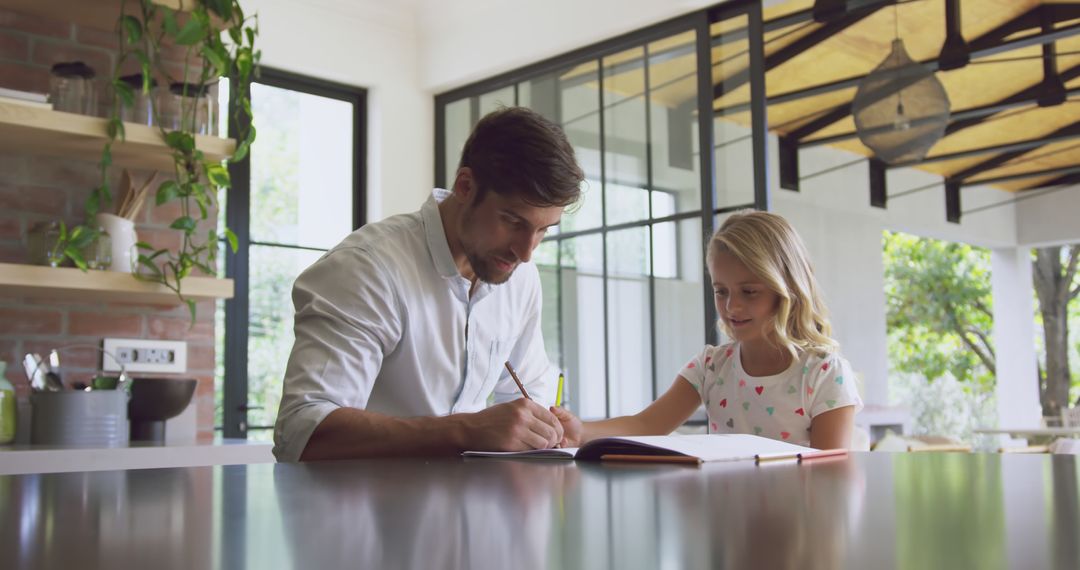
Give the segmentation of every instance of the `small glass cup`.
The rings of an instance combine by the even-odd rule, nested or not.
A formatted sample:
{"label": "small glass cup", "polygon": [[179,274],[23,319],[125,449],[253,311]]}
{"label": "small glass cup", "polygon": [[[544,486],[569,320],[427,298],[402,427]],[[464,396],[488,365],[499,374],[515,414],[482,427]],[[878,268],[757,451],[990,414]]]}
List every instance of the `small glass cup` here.
{"label": "small glass cup", "polygon": [[[165,125],[175,130],[182,130],[196,134],[210,135],[216,134],[217,122],[217,102],[210,95],[210,86],[191,83],[175,82],[170,84],[168,102],[166,107],[169,120]],[[186,110],[189,114],[185,119],[184,115]]]}
{"label": "small glass cup", "polygon": [[60,242],[60,223],[55,221],[35,223],[29,230],[27,235],[28,247],[28,255],[30,263],[37,265],[44,265],[58,268],[64,260],[64,252]]}
{"label": "small glass cup", "polygon": [[50,78],[50,100],[54,110],[93,116],[98,114],[97,95],[95,80],[96,73],[92,67],[80,61],[56,63],[52,66]]}
{"label": "small glass cup", "polygon": [[149,85],[150,93],[143,93],[143,73],[135,73],[118,78],[132,89],[134,96],[134,101],[131,107],[123,107],[120,114],[121,120],[133,123],[154,126],[154,97],[157,92],[157,81],[151,77]]}
{"label": "small glass cup", "polygon": [[112,240],[110,234],[102,227],[97,228],[98,233],[96,237],[87,244],[82,250],[82,254],[88,269],[105,270],[109,269],[112,259]]}

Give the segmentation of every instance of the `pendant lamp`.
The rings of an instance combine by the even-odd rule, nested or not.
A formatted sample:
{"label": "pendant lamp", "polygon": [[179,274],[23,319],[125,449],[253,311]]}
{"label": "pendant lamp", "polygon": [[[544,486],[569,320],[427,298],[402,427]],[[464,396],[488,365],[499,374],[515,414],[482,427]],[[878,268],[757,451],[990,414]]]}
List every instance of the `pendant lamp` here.
{"label": "pendant lamp", "polygon": [[924,158],[930,149],[943,135],[949,120],[950,102],[944,87],[934,74],[910,58],[901,39],[897,37],[892,43],[891,52],[872,72],[860,81],[851,107],[859,139],[872,150],[877,158],[889,164],[916,162]]}

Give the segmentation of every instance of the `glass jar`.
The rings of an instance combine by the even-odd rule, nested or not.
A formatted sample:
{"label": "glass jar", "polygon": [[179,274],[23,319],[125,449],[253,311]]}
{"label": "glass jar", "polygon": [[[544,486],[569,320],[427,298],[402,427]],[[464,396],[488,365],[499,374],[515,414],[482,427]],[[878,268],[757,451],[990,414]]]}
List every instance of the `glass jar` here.
{"label": "glass jar", "polygon": [[157,81],[151,77],[149,84],[150,89],[148,93],[143,91],[143,73],[136,73],[118,78],[132,89],[134,97],[133,105],[129,107],[125,106],[121,109],[120,117],[124,121],[151,126],[155,124],[153,115],[155,104],[153,100],[157,90]]}
{"label": "glass jar", "polygon": [[96,115],[98,111],[95,78],[96,74],[93,68],[81,61],[56,63],[52,66],[50,78],[50,101],[54,110],[87,115]]}
{"label": "glass jar", "polygon": [[175,130],[182,130],[196,134],[211,135],[217,132],[217,102],[210,95],[210,86],[191,83],[175,82],[170,84],[167,111],[170,121],[166,126]]}
{"label": "glass jar", "polygon": [[98,227],[96,236],[82,250],[83,257],[88,269],[105,270],[109,269],[112,259],[112,242],[110,234],[102,227]]}
{"label": "glass jar", "polygon": [[44,265],[58,268],[64,260],[64,253],[60,238],[61,230],[59,222],[53,221],[35,223],[29,230],[27,236],[29,262],[36,265]]}

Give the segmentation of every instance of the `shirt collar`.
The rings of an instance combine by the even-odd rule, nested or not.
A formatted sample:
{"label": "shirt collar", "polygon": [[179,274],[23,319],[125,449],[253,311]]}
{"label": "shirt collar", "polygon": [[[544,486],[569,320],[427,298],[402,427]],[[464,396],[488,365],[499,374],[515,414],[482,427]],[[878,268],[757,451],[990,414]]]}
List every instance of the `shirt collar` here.
{"label": "shirt collar", "polygon": [[[450,196],[452,192],[437,187],[421,208],[421,213],[425,230],[427,242],[434,266],[440,275],[446,279],[458,278],[460,284],[458,293],[465,301],[469,301],[470,297],[468,293],[472,283],[461,275],[453,259],[446,236],[438,206],[444,200]],[[481,281],[476,284],[471,297],[471,302],[476,302],[485,297],[494,290],[495,285]]]}
{"label": "shirt collar", "polygon": [[421,210],[429,251],[436,269],[443,278],[461,277],[451,253],[438,207],[441,202],[451,195],[446,189],[436,188],[422,206]]}

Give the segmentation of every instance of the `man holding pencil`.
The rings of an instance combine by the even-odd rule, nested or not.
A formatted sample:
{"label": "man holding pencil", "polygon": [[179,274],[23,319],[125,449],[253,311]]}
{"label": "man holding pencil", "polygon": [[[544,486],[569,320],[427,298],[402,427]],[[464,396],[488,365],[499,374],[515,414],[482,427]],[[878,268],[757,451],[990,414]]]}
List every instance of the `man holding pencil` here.
{"label": "man holding pencil", "polygon": [[370,224],[356,231],[301,274],[293,289],[296,340],[289,359],[275,432],[275,454],[279,461],[312,460],[401,455],[456,454],[465,449],[503,451],[554,447],[563,440],[562,426],[548,407],[555,398],[557,372],[547,361],[540,326],[542,296],[538,271],[529,259],[548,229],[559,224],[564,208],[577,201],[584,175],[561,128],[533,111],[517,107],[499,110],[480,120],[467,141],[450,191],[437,189],[419,211]]}

